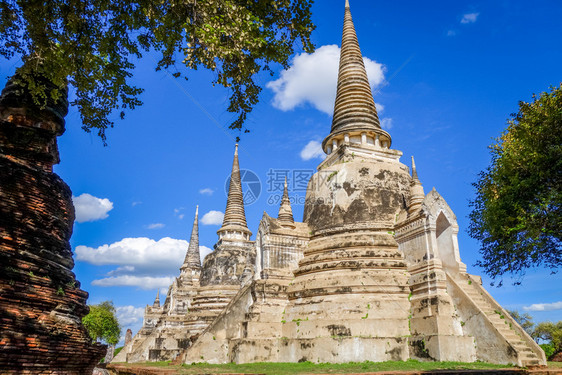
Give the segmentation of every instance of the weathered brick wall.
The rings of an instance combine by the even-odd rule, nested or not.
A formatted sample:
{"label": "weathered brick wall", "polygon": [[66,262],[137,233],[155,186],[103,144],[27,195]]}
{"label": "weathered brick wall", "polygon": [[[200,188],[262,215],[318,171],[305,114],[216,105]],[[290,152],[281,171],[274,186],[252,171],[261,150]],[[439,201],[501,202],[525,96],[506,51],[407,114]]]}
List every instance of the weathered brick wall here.
{"label": "weathered brick wall", "polygon": [[66,112],[66,98],[41,111],[34,109],[21,89],[9,83],[0,98],[0,374],[91,374],[94,366],[105,353],[105,346],[93,344],[80,320],[88,311],[86,304],[88,293],[82,290],[72,271],[74,265],[69,241],[72,231],[74,215],[70,189],[52,170],[52,164],[59,162],[55,138],[64,131],[64,116]]}

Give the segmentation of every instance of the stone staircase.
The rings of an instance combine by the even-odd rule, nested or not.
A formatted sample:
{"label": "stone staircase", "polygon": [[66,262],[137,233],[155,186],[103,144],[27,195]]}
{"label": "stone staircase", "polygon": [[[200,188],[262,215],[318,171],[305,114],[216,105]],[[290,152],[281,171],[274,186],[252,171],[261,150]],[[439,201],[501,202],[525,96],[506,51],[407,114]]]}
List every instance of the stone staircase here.
{"label": "stone staircase", "polygon": [[508,343],[517,353],[518,365],[524,367],[545,365],[545,359],[537,356],[537,348],[541,349],[523,330],[513,319],[480,285],[480,281],[467,274],[460,275],[460,280],[457,280],[457,284],[470,298]]}

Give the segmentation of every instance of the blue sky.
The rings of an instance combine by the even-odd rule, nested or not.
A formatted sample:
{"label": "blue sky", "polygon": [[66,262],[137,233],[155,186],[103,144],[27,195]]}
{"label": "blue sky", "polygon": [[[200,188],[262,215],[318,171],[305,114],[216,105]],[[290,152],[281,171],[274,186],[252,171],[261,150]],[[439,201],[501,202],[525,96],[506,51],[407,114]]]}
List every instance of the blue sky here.
{"label": "blue sky", "polygon": [[[402,162],[409,165],[410,154],[415,156],[418,172],[427,194],[434,186],[457,214],[461,256],[471,274],[482,274],[474,265],[478,257],[478,243],[467,236],[469,201],[474,194],[471,184],[489,161],[488,144],[503,131],[509,114],[517,111],[517,103],[562,81],[561,27],[562,3],[553,1],[443,1],[429,2],[409,1],[400,3],[351,0],[351,8],[361,48],[366,61],[383,125],[393,138],[393,148],[403,151]],[[112,299],[118,308],[122,324],[135,332],[140,327],[143,307],[152,302],[157,291],[177,275],[186,250],[196,205],[200,205],[200,244],[209,252],[217,238],[216,231],[226,203],[224,188],[231,166],[236,133],[227,129],[234,116],[226,112],[228,92],[211,84],[212,72],[189,72],[189,81],[172,78],[168,72],[154,72],[155,59],[149,55],[138,63],[133,82],[144,88],[144,105],[129,113],[123,122],[115,115],[116,127],[108,132],[108,147],[104,147],[96,135],[83,132],[75,107],[67,116],[67,131],[59,140],[61,162],[54,170],[71,186],[80,213],[71,242],[76,254],[75,273],[90,296],[90,304]],[[343,0],[321,0],[313,6],[313,19],[317,26],[312,38],[318,49],[315,54],[294,56],[291,71],[258,78],[265,87],[260,102],[246,122],[251,132],[240,136],[240,168],[252,170],[261,180],[262,191],[256,202],[245,207],[250,230],[255,232],[263,211],[276,216],[279,193],[269,182],[268,171],[289,171],[290,181],[296,172],[311,173],[321,161],[317,145],[329,133],[343,18]],[[562,276],[543,269],[529,271],[518,287],[507,277],[502,288],[487,287],[491,294],[506,308],[529,312],[537,321],[562,319]],[[290,191],[296,220],[302,220],[304,192],[299,184]],[[15,60],[0,62],[2,85],[18,64]]]}

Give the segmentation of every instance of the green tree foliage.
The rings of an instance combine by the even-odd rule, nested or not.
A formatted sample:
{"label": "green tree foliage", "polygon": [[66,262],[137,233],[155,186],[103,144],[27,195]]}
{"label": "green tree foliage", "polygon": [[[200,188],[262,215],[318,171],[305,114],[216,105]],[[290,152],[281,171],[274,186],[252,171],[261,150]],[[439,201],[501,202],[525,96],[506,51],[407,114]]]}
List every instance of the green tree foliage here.
{"label": "green tree foliage", "polygon": [[546,342],[552,347],[554,351],[551,355],[562,351],[562,320],[557,323],[547,322],[542,322],[537,324],[532,335],[535,340],[541,340]]}
{"label": "green tree foliage", "polygon": [[309,36],[315,27],[312,23],[310,10],[313,0],[178,0],[165,1],[127,0],[53,0],[48,2],[0,0],[0,55],[6,58],[21,57],[24,64],[18,70],[22,83],[29,88],[37,104],[45,104],[46,90],[33,80],[39,73],[59,87],[69,84],[73,87],[76,98],[70,103],[77,106],[81,116],[84,130],[90,131],[94,128],[105,143],[106,129],[113,126],[112,113],[117,112],[123,117],[125,109],[132,109],[141,104],[139,96],[143,90],[130,83],[135,60],[152,51],[158,54],[157,69],[169,69],[176,78],[182,75],[178,63],[190,69],[205,68],[215,72],[214,84],[222,85],[231,91],[228,110],[238,116],[229,127],[242,130],[247,115],[257,102],[261,87],[256,81],[256,75],[261,71],[272,73],[272,64],[280,63],[285,69],[297,43],[308,53],[314,49]]}
{"label": "green tree foliage", "polygon": [[533,335],[533,331],[534,323],[533,323],[531,315],[527,313],[520,314],[518,311],[514,310],[508,310],[509,313],[516,322],[531,336]]}
{"label": "green tree foliage", "polygon": [[545,353],[547,360],[556,353],[554,347],[550,344],[540,344],[539,346],[542,348]]}
{"label": "green tree foliage", "polygon": [[121,328],[115,315],[116,309],[111,301],[106,301],[99,304],[89,306],[90,310],[89,314],[85,316],[82,320],[91,338],[95,341],[102,341],[108,343],[106,344],[114,345],[118,343],[121,333]]}
{"label": "green tree foliage", "polygon": [[476,189],[476,199],[470,203],[473,209],[470,215],[471,222],[468,234],[481,242],[480,252],[483,258],[476,264],[484,268],[485,272],[494,279],[505,274],[520,276],[530,267],[545,266],[555,270],[562,265],[562,249],[561,245],[562,229],[562,85],[538,96],[534,95],[531,103],[519,102],[519,113],[513,114],[506,131],[490,147],[492,156],[490,166],[480,173],[478,181],[474,185]]}

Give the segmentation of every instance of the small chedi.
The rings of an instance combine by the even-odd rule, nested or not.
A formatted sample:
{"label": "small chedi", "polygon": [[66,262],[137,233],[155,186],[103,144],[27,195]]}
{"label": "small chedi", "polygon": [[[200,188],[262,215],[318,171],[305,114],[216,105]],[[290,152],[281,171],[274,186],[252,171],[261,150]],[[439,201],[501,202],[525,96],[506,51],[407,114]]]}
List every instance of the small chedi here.
{"label": "small chedi", "polygon": [[63,91],[59,100],[50,100],[50,91],[47,91],[48,102],[45,108],[37,108],[26,89],[19,85],[12,79],[7,84],[0,97],[0,374],[89,374],[105,353],[106,347],[99,344],[93,345],[81,321],[88,311],[86,304],[88,294],[82,290],[72,271],[74,265],[69,241],[72,231],[74,212],[70,189],[52,170],[52,166],[59,162],[56,138],[64,132],[64,117],[68,111],[67,92]]}
{"label": "small chedi", "polygon": [[201,362],[217,363],[280,362],[350,362],[418,359],[436,361],[482,361],[523,366],[546,364],[544,352],[482,286],[480,277],[468,274],[460,256],[457,238],[458,227],[454,213],[435,189],[425,195],[412,157],[412,171],[399,161],[402,153],[391,148],[391,135],[381,128],[352,20],[349,6],[346,2],[337,91],[331,131],[321,145],[327,156],[308,183],[303,222],[294,221],[286,185],[277,219],[264,213],[253,242],[245,220],[237,152],[235,153],[225,217],[215,249],[200,266],[197,232],[197,213],[186,259],[179,276],[170,288],[163,307],[158,299],[146,309],[143,327],[113,362],[169,360],[186,363]]}

